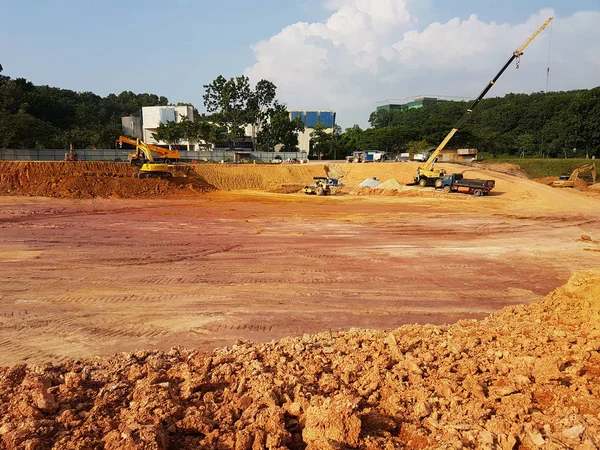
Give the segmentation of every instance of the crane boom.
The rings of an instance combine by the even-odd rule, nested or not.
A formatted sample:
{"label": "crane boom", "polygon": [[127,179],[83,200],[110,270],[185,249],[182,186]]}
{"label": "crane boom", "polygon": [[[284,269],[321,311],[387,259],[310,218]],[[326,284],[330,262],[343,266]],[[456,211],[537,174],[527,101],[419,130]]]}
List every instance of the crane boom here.
{"label": "crane boom", "polygon": [[[481,101],[515,59],[518,60],[527,46],[551,23],[554,17],[550,17],[523,45],[513,52],[511,56],[494,78],[490,81],[479,95],[462,116],[454,127],[422,166],[418,167],[417,175],[415,181],[423,186],[427,185],[427,180],[432,179],[436,182],[445,175],[444,169],[438,170],[434,170],[434,164],[439,155],[459,129],[471,116],[475,108]],[[420,181],[425,179],[425,182]]]}

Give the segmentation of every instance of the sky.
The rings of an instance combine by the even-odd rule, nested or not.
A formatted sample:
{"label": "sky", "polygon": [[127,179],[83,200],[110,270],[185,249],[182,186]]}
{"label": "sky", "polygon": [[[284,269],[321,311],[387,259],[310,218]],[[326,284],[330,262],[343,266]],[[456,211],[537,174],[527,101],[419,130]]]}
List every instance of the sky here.
{"label": "sky", "polygon": [[292,109],[330,109],[337,112],[337,122],[345,128],[357,124],[368,127],[368,117],[380,101],[423,95],[475,98],[515,50],[550,16],[556,17],[551,26],[525,50],[519,70],[509,68],[488,96],[504,95],[509,92],[537,92],[546,90],[546,69],[550,60],[549,91],[591,88],[600,84],[600,0],[310,0],[283,1],[279,0],[224,0],[219,2],[203,0],[19,0],[0,0],[0,60],[6,76],[26,78],[34,83],[105,95],[128,90],[167,96],[172,103],[190,102],[203,111],[203,87],[219,75],[230,77],[246,74],[253,83],[264,78],[276,83],[278,98]]}

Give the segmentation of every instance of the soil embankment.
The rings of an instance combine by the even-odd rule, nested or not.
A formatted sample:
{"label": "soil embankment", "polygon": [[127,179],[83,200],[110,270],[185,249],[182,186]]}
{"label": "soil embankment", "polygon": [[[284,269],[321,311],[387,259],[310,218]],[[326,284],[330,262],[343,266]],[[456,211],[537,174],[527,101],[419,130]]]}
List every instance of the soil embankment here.
{"label": "soil embankment", "polygon": [[482,321],[465,321],[449,326],[407,326],[391,332],[356,330],[340,333],[323,333],[259,345],[243,343],[208,354],[178,348],[166,353],[143,351],[84,361],[70,361],[57,365],[31,366],[21,365],[0,369],[0,443],[3,448],[149,448],[158,449],[233,448],[237,449],[438,448],[595,448],[600,430],[600,269],[576,272],[567,284],[536,304],[509,307]]}

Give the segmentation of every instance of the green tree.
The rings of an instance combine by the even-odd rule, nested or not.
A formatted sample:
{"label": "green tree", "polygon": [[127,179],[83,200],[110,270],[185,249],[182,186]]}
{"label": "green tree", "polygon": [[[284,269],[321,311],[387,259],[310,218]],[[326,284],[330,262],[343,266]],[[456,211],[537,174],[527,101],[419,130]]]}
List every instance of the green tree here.
{"label": "green tree", "polygon": [[41,120],[27,113],[18,113],[0,118],[0,148],[14,148],[19,149],[23,148],[40,149],[57,147],[57,141],[58,135],[57,130],[48,123]]}
{"label": "green tree", "polygon": [[275,101],[273,106],[264,112],[264,117],[269,119],[259,129],[257,138],[259,147],[267,151],[273,151],[277,145],[282,145],[282,150],[288,152],[293,152],[298,150],[298,138],[297,133],[305,131],[305,126],[300,117],[291,120],[288,112],[286,106]]}
{"label": "green tree", "polygon": [[250,123],[253,117],[248,111],[248,102],[252,100],[252,91],[249,83],[249,79],[245,76],[227,79],[220,75],[212,83],[204,85],[205,91],[203,97],[206,110],[211,113],[214,121],[220,128],[227,130],[226,137],[230,144],[230,149],[234,147],[235,142],[241,140],[245,136],[244,125]]}
{"label": "green tree", "polygon": [[187,124],[184,122],[180,122],[168,121],[165,123],[160,123],[155,133],[152,134],[152,137],[157,141],[161,141],[166,142],[170,145],[176,145],[180,143],[185,137],[186,130]]}

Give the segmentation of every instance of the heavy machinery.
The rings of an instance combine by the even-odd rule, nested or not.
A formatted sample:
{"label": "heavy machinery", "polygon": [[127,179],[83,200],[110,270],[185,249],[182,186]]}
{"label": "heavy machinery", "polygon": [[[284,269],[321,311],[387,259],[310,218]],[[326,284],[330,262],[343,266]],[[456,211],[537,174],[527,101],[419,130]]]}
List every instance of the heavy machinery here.
{"label": "heavy machinery", "polygon": [[[135,146],[137,151],[138,144],[147,147],[145,148],[157,156],[153,157],[155,162],[163,162],[167,164],[174,162],[178,162],[180,159],[180,155],[178,150],[172,150],[168,149],[158,146],[150,144],[145,143],[138,139],[132,139],[125,136],[120,136],[116,142],[119,143],[124,143]],[[129,159],[132,160],[135,154],[131,154]]]}
{"label": "heavy machinery", "polygon": [[488,195],[495,186],[495,180],[468,179],[464,178],[462,174],[447,174],[442,180],[442,188],[445,193],[456,192],[463,192],[477,196]]}
{"label": "heavy machinery", "polygon": [[78,161],[78,155],[74,150],[72,144],[70,144],[69,151],[65,153],[65,156],[64,161]]}
{"label": "heavy machinery", "polygon": [[564,187],[575,188],[575,182],[581,173],[591,172],[593,182],[595,185],[596,181],[597,175],[595,163],[589,163],[575,169],[570,176],[562,176],[557,180],[552,182],[551,185],[553,187]]}
{"label": "heavy machinery", "polygon": [[339,186],[338,180],[334,178],[322,177],[313,177],[314,183],[303,188],[301,191],[308,195],[312,195],[323,196],[331,194],[331,188]]}
{"label": "heavy machinery", "polygon": [[442,179],[446,174],[446,170],[434,168],[434,165],[439,155],[458,130],[469,118],[475,108],[514,60],[517,60],[517,69],[520,64],[520,59],[526,47],[549,25],[553,18],[551,17],[519,48],[513,52],[510,58],[494,78],[489,83],[473,103],[466,111],[457,123],[433,153],[432,153],[424,164],[418,168],[414,181],[422,187],[433,185],[439,189],[442,185]]}
{"label": "heavy machinery", "polygon": [[139,171],[135,172],[133,176],[140,179],[149,178],[158,178],[169,179],[173,177],[173,175],[169,170],[168,164],[155,161],[152,150],[148,147],[149,146],[138,139],[135,142],[136,152],[130,155],[130,162],[135,165],[140,167]]}

